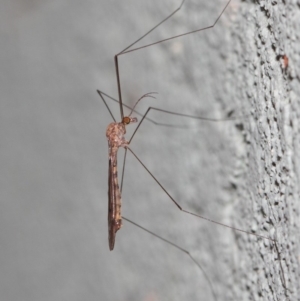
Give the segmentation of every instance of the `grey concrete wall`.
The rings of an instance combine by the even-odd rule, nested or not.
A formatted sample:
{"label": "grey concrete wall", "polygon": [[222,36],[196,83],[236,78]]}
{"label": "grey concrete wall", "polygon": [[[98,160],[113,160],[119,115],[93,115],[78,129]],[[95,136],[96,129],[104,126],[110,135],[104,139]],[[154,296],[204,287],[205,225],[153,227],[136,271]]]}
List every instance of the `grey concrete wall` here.
{"label": "grey concrete wall", "polygon": [[[238,271],[234,277],[233,291],[229,299],[248,300],[299,300],[299,159],[299,126],[297,121],[299,114],[299,45],[299,4],[294,1],[260,1],[256,2],[248,1],[240,7],[239,16],[232,33],[233,41],[230,56],[232,71],[228,78],[228,84],[233,92],[232,97],[236,99],[236,103],[242,104],[253,117],[240,125],[240,137],[243,141],[238,148],[237,159],[240,163],[235,173],[235,183],[237,187],[237,194],[240,201],[235,210],[235,225],[244,228],[250,228],[257,233],[263,233],[278,240],[277,247],[264,241],[254,243],[249,237],[239,236],[236,245],[237,251],[234,255]],[[288,57],[288,67],[284,61],[284,56]]]}
{"label": "grey concrete wall", "polygon": [[[231,231],[180,212],[132,156],[128,156],[123,195],[123,215],[190,251],[206,271],[219,300],[299,300],[299,221],[298,198],[299,168],[297,151],[299,126],[297,120],[299,113],[299,53],[298,49],[299,9],[295,3],[260,3],[233,1],[215,29],[125,55],[120,58],[120,70],[124,102],[132,105],[142,94],[153,91],[159,92],[157,100],[145,100],[137,107],[141,113],[150,105],[169,110],[202,116],[224,118],[232,111],[234,116],[251,115],[234,121],[212,123],[174,117],[157,113],[150,115],[153,119],[185,128],[161,127],[145,122],[132,142],[132,148],[174,198],[186,209],[229,225],[278,239],[277,249],[268,241]],[[211,288],[201,272],[187,256],[126,222],[118,233],[115,250],[108,251],[107,230],[107,146],[104,130],[111,119],[95,89],[99,89],[117,98],[113,56],[176,8],[179,1],[30,1],[15,1],[1,4],[1,120],[1,222],[0,289],[4,300],[214,300]],[[226,3],[222,1],[187,1],[181,12],[174,18],[151,34],[141,45],[212,24]],[[289,66],[283,70],[281,66],[283,54],[289,56]],[[119,119],[118,105],[111,103],[113,114]]]}

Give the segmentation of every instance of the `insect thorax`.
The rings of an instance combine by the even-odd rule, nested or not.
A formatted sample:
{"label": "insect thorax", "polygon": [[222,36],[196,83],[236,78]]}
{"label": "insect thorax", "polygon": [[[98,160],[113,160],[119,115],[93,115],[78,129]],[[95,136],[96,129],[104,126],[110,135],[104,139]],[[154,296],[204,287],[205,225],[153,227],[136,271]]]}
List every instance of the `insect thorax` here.
{"label": "insect thorax", "polygon": [[124,136],[126,132],[125,125],[122,123],[110,123],[107,128],[106,132],[106,136],[110,144],[118,147],[122,146],[127,143]]}

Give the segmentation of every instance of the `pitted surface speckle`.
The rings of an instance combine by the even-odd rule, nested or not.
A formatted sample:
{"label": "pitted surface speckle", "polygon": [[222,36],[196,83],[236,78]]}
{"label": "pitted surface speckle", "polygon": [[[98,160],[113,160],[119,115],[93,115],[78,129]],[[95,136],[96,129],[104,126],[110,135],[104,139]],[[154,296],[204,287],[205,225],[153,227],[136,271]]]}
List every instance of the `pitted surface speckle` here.
{"label": "pitted surface speckle", "polygon": [[[239,128],[244,140],[236,159],[241,161],[239,172],[235,174],[235,184],[237,188],[237,199],[234,217],[236,227],[244,229],[250,228],[254,233],[261,234],[277,240],[277,244],[268,241],[236,234],[237,245],[235,273],[226,300],[300,300],[299,255],[299,170],[299,126],[298,121],[300,113],[299,57],[300,10],[296,2],[262,1],[255,3],[249,1],[241,4],[236,27],[233,33],[233,42],[230,57],[232,64],[232,73],[228,81],[232,87],[232,98],[243,102],[245,112],[251,112],[251,117],[244,120]],[[289,59],[289,65],[285,68],[282,61],[285,54]]]}

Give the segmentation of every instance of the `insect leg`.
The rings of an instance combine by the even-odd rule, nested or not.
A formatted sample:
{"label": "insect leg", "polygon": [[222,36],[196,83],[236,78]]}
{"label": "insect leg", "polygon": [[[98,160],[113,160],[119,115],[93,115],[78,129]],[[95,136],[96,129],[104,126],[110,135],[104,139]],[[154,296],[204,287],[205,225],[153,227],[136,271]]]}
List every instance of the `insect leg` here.
{"label": "insect leg", "polygon": [[197,260],[191,255],[189,251],[174,243],[158,235],[151,231],[132,221],[123,216],[122,218],[128,222],[145,231],[146,232],[159,239],[176,248],[182,252],[188,255],[191,259],[197,266],[202,272],[210,287],[213,295],[214,300],[217,301],[216,293],[215,292],[212,284],[208,276],[203,268]]}
{"label": "insect leg", "polygon": [[127,53],[125,51],[134,45],[145,37],[162,24],[170,18],[178,11],[180,10],[185,0],[183,0],[180,5],[180,6],[164,19],[156,25],[153,27],[142,36],[138,39],[128,46],[123,50],[119,53],[114,56],[115,67],[116,73],[118,90],[119,100],[120,110],[121,118],[122,120],[124,116],[123,109],[122,97],[121,88],[120,77],[119,73],[118,56],[122,54]]}
{"label": "insect leg", "polygon": [[[161,109],[156,107],[149,107],[136,128],[129,141],[129,143],[131,142],[134,136],[142,123],[145,119],[149,120],[149,118],[146,118],[147,114],[152,110],[158,111],[161,112],[168,114],[173,115],[195,119],[206,121],[216,122],[223,121],[236,120],[242,118],[248,117],[251,115],[233,116],[221,118],[216,118],[204,117],[187,114],[179,113]],[[166,124],[154,122],[157,125],[159,125],[182,128],[182,126],[178,126],[169,124]]]}
{"label": "insect leg", "polygon": [[109,96],[99,90],[97,90],[98,93],[103,101],[111,116],[115,123],[116,121],[116,120],[113,115],[103,96],[102,95],[102,94],[108,96],[109,98]]}
{"label": "insect leg", "polygon": [[145,169],[156,182],[161,188],[168,196],[172,202],[176,205],[179,210],[186,213],[202,219],[208,221],[212,223],[226,227],[235,231],[237,231],[251,235],[265,239],[274,242],[275,240],[265,236],[253,233],[240,229],[235,228],[230,226],[213,220],[202,216],[198,214],[191,212],[182,208],[179,204],[169,193],[164,187],[150,171],[143,163],[139,158],[132,150],[130,147],[126,146],[126,147],[133,155]]}
{"label": "insect leg", "polygon": [[[129,48],[135,44],[137,42],[141,40],[141,39],[138,40],[125,49],[117,55],[117,56],[130,52],[136,51],[140,49],[146,48],[157,44],[184,36],[198,32],[213,28],[218,22],[221,17],[228,6],[230,4],[231,0],[229,0],[217,18],[213,24],[202,28],[191,31],[181,34],[164,39],[139,47],[133,49],[127,50]],[[159,25],[165,21],[168,19],[166,19],[159,24]],[[145,36],[152,31],[152,30],[145,35],[143,37]],[[177,9],[173,14],[178,10],[180,9]],[[170,16],[168,18],[172,16],[170,14]],[[153,28],[153,29],[157,27],[157,26]]]}

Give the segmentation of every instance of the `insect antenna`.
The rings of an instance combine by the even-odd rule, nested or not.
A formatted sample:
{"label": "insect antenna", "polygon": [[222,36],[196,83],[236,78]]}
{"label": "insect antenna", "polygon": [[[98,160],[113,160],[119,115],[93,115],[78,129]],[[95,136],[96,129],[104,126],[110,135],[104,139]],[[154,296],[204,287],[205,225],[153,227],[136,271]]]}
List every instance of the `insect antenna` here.
{"label": "insect antenna", "polygon": [[[137,111],[131,107],[123,103],[123,106],[131,110],[143,118],[156,125],[168,127],[181,128],[187,128],[179,125],[163,123],[158,122],[148,117],[144,117],[145,114],[141,113]],[[107,97],[109,99],[117,103],[119,103],[120,102],[116,99],[110,96],[104,92],[99,90],[97,90],[97,92],[100,96],[107,108],[114,121],[116,122],[115,118],[114,118],[112,113],[103,97],[103,95]],[[200,119],[202,118],[200,117],[199,117]],[[220,120],[222,120],[221,118]]]}
{"label": "insect antenna", "polygon": [[153,94],[159,94],[156,92],[149,92],[140,97],[131,110],[130,114],[127,116],[131,116],[131,115],[133,112],[136,106],[139,102],[140,100],[147,97],[156,99],[157,98],[152,95]]}

